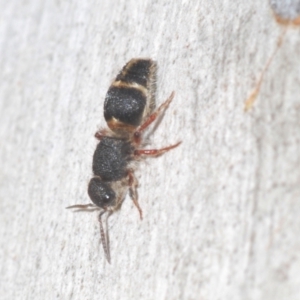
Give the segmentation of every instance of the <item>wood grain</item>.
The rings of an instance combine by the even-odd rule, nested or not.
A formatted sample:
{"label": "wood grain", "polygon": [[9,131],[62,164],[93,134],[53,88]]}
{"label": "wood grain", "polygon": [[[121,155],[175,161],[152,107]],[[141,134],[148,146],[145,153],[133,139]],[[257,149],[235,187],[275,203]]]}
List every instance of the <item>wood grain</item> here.
{"label": "wood grain", "polygon": [[[131,0],[103,1],[7,1],[1,0],[0,12],[0,235],[1,299],[193,299],[218,300],[229,299],[298,300],[300,295],[300,72],[300,28],[296,26],[288,28],[282,43],[265,75],[252,108],[245,113],[244,106],[285,27],[276,22],[268,1],[136,1]],[[136,173],[139,180],[139,200],[145,216],[142,222],[129,196],[125,201],[121,210],[110,218],[111,265],[107,264],[99,240],[97,213],[72,213],[64,208],[75,203],[88,203],[87,184],[91,174],[92,155],[97,142],[93,137],[98,128],[106,126],[103,116],[103,101],[110,83],[124,64],[133,57],[150,57],[158,61],[157,104],[162,103],[174,89],[175,98],[159,125],[150,136],[149,145],[160,147],[182,140],[182,145],[162,157],[141,162]]]}

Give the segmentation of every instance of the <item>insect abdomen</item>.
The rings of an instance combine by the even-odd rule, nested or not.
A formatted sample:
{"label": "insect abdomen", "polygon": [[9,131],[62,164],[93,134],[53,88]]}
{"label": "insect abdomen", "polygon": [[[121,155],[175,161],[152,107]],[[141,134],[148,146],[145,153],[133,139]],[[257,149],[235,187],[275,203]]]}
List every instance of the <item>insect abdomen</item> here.
{"label": "insect abdomen", "polygon": [[117,81],[122,81],[123,83],[132,84],[137,84],[146,88],[148,88],[149,80],[149,76],[152,70],[151,69],[155,63],[150,59],[132,59],[124,66],[121,72],[117,75],[116,80]]}
{"label": "insect abdomen", "polygon": [[104,117],[109,127],[114,131],[132,131],[141,124],[142,120],[152,111],[155,105],[155,98],[156,64],[155,62],[149,59],[131,59],[124,67],[110,87],[107,93],[104,105]]}

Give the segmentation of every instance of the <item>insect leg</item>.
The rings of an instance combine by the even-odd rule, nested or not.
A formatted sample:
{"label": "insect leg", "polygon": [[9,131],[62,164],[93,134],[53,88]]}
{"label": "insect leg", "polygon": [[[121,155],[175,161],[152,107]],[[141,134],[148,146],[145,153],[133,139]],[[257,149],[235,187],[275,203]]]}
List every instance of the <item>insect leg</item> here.
{"label": "insect leg", "polygon": [[159,149],[138,149],[134,151],[134,155],[138,156],[143,155],[153,156],[157,156],[161,155],[170,150],[175,148],[181,144],[181,141],[173,145]]}
{"label": "insect leg", "polygon": [[136,144],[139,144],[141,141],[141,135],[144,130],[154,122],[157,118],[168,106],[173,99],[175,95],[175,92],[173,91],[167,100],[159,106],[157,110],[156,110],[146,119],[144,123],[140,125],[134,133],[134,140]]}
{"label": "insect leg", "polygon": [[106,136],[110,136],[109,132],[110,133],[107,129],[100,129],[100,130],[96,132],[94,136],[99,140],[100,140],[104,137]]}
{"label": "insect leg", "polygon": [[138,197],[137,190],[138,182],[134,175],[132,171],[129,171],[128,175],[129,177],[129,189],[131,198],[134,204],[138,210],[140,215],[140,219],[142,220],[143,218],[143,214],[142,210],[139,205],[138,201]]}

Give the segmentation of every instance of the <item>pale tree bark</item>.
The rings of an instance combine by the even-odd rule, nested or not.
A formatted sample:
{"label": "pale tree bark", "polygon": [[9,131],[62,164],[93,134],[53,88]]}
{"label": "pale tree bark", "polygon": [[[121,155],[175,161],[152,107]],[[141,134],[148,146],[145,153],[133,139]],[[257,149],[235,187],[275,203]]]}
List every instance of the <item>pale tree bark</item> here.
{"label": "pale tree bark", "polygon": [[[300,27],[276,22],[269,1],[132,1],[50,1],[2,1],[0,15],[0,217],[1,299],[255,299],[300,299],[300,66]],[[106,262],[100,240],[97,213],[73,213],[64,209],[67,205],[89,203],[86,187],[91,175],[92,156],[97,142],[93,136],[97,129],[106,126],[103,116],[103,101],[110,83],[124,64],[133,57],[150,57],[158,61],[157,104],[162,103],[174,89],[176,97],[149,140],[149,145],[159,147],[182,141],[181,146],[160,157],[142,162],[135,173],[139,181],[139,201],[144,213],[144,221],[140,221],[136,209],[128,195],[121,209],[109,219],[112,265]],[[244,105],[285,29],[282,43],[265,74],[253,106],[245,112]]]}

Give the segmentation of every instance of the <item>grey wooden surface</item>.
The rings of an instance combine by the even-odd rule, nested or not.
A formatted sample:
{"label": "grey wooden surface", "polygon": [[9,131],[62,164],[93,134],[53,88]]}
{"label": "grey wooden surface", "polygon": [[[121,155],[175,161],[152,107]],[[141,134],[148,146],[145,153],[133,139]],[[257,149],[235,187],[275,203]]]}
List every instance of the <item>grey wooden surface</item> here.
{"label": "grey wooden surface", "polygon": [[[284,29],[275,20],[268,1],[230,1],[226,0],[200,1],[106,1],[102,0],[88,1],[0,1],[0,295],[1,299],[179,299],[231,300],[240,299],[266,300],[300,299],[300,27],[292,27],[287,30],[283,43],[264,78],[260,92],[252,109],[244,113],[244,104]],[[175,89],[176,97],[150,139],[150,144],[159,147],[183,140],[181,147],[157,159],[150,159],[140,165],[138,171],[140,204],[144,212],[144,221],[139,220],[137,211],[128,196],[121,210],[110,218],[110,229],[112,264],[106,263],[100,241],[96,213],[73,213],[64,209],[69,205],[89,202],[86,187],[91,174],[91,161],[96,142],[93,135],[97,129],[106,125],[103,118],[103,101],[110,82],[125,63],[133,57],[150,57],[157,60],[159,66],[158,77],[157,103],[161,103]]]}

